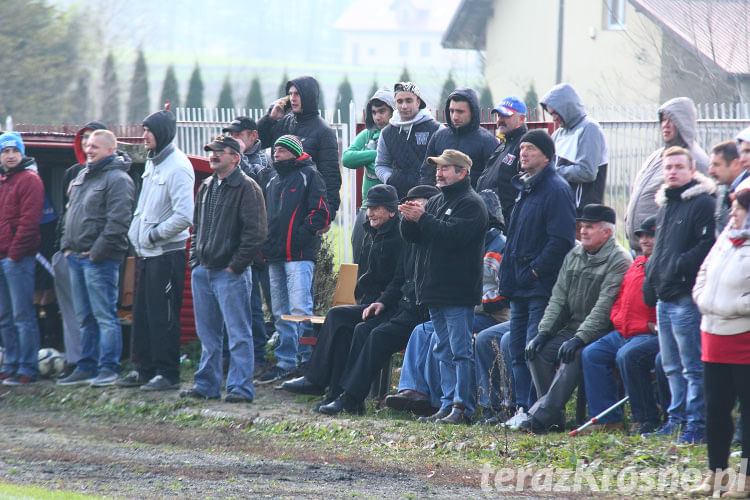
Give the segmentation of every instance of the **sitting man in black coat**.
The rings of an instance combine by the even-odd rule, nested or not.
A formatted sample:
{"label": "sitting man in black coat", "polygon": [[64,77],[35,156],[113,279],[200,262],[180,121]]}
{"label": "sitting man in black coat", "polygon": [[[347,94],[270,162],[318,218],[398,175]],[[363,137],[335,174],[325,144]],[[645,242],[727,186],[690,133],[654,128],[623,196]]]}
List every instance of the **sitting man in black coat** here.
{"label": "sitting man in black coat", "polygon": [[[301,394],[322,394],[327,386],[331,386],[331,393],[340,394],[340,378],[346,362],[353,333],[356,325],[363,320],[363,313],[384,291],[394,275],[402,245],[397,214],[398,198],[394,187],[380,184],[372,187],[367,194],[367,220],[364,224],[366,236],[359,258],[358,280],[355,289],[355,297],[357,305],[335,307],[329,310],[306,369],[303,376],[283,383],[280,387],[290,392]],[[389,315],[384,315],[382,321],[387,319]]]}

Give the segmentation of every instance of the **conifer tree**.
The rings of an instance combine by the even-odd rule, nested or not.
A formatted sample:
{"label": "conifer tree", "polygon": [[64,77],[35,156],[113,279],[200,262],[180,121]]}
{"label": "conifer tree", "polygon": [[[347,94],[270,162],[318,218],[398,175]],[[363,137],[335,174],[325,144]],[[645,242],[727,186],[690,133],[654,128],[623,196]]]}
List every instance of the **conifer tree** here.
{"label": "conifer tree", "polygon": [[134,70],[133,77],[131,83],[127,119],[129,124],[141,123],[144,118],[149,114],[151,110],[149,100],[148,76],[145,58],[143,51],[139,48]]}
{"label": "conifer tree", "polygon": [[72,124],[81,125],[90,120],[89,112],[90,98],[90,93],[89,82],[90,76],[87,70],[83,69],[76,80],[76,85],[72,92],[70,100],[71,108],[69,120]]}
{"label": "conifer tree", "polygon": [[263,98],[260,82],[258,75],[255,75],[251,83],[246,99],[245,107],[251,110],[258,109],[264,109],[265,105]]}
{"label": "conifer tree", "polygon": [[199,65],[197,63],[190,77],[188,91],[185,103],[185,107],[190,108],[203,108],[203,91],[204,89]]}
{"label": "conifer tree", "polygon": [[410,75],[406,66],[405,65],[400,76],[398,80],[402,82],[411,81],[411,79]]}
{"label": "conifer tree", "polygon": [[441,93],[441,97],[439,103],[439,107],[443,107],[448,97],[457,87],[456,83],[453,78],[452,71],[450,71],[443,85]]}
{"label": "conifer tree", "polygon": [[353,99],[353,91],[346,75],[338,88],[338,92],[335,105],[335,110],[340,110],[341,121],[344,123],[349,123],[350,118],[349,107],[350,103]]}
{"label": "conifer tree", "polygon": [[157,109],[163,109],[167,102],[170,104],[170,109],[174,110],[176,108],[180,106],[179,89],[175,73],[174,67],[171,63],[167,69],[162,88],[160,100],[157,104]]}
{"label": "conifer tree", "polygon": [[234,109],[234,102],[230,80],[228,74],[225,79],[218,97],[217,108]]}
{"label": "conifer tree", "polygon": [[106,124],[111,125],[120,124],[120,111],[119,88],[114,58],[111,52],[109,52],[104,63],[103,74],[101,86],[101,96],[102,100],[100,117]]}
{"label": "conifer tree", "polygon": [[285,70],[282,76],[282,78],[277,91],[277,97],[283,97],[287,95],[286,85],[289,80],[289,78],[286,70]]}

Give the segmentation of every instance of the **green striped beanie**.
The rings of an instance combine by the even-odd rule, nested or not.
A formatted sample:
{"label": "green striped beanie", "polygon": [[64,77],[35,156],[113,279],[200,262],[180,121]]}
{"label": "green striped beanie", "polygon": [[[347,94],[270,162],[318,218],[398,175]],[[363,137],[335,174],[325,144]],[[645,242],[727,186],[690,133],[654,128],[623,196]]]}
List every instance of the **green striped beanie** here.
{"label": "green striped beanie", "polygon": [[296,158],[299,158],[303,153],[303,147],[302,143],[299,138],[293,135],[284,135],[275,140],[274,146],[279,146],[283,147],[295,155]]}

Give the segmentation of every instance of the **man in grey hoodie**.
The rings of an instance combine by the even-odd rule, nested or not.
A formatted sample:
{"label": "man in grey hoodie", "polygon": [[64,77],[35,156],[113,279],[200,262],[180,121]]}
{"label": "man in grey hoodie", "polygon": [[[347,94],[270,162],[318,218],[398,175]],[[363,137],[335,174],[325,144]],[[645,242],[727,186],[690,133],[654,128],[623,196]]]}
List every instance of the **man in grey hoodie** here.
{"label": "man in grey hoodie", "polygon": [[662,138],[664,145],[653,152],[646,160],[640,169],[633,185],[625,218],[626,232],[631,249],[640,252],[640,247],[635,232],[646,218],[657,214],[658,208],[655,196],[664,181],[662,166],[662,154],[668,147],[679,146],[689,150],[694,159],[696,170],[704,175],[708,173],[709,159],[705,152],[696,141],[696,111],[693,101],[687,97],[677,97],[667,101],[659,107],[658,112]]}
{"label": "man in grey hoodie", "polygon": [[378,177],[382,182],[394,186],[400,199],[404,197],[410,189],[419,183],[420,169],[426,157],[427,146],[434,133],[442,127],[431,115],[427,109],[418,87],[413,82],[399,82],[394,85],[394,95],[396,110],[388,125],[381,131],[381,138],[378,143],[375,170]]}
{"label": "man in grey hoodie", "polygon": [[185,154],[172,143],[176,132],[176,118],[170,110],[161,110],[144,118],[144,143],[148,152],[140,194],[128,235],[137,255],[138,282],[135,295],[133,328],[135,352],[139,368],[116,382],[119,387],[139,387],[143,390],[155,391],[179,388],[179,361],[180,315],[186,270],[186,245],[192,223],[194,205],[193,192],[195,179],[192,166]]}
{"label": "man in grey hoodie", "polygon": [[547,112],[551,114],[555,123],[559,127],[552,135],[555,145],[556,156],[555,165],[558,174],[568,182],[573,190],[577,213],[579,217],[584,207],[590,203],[600,204],[604,203],[604,190],[606,182],[608,158],[608,150],[605,137],[599,123],[587,117],[581,98],[570,84],[560,83],[552,88],[542,99],[540,103]]}

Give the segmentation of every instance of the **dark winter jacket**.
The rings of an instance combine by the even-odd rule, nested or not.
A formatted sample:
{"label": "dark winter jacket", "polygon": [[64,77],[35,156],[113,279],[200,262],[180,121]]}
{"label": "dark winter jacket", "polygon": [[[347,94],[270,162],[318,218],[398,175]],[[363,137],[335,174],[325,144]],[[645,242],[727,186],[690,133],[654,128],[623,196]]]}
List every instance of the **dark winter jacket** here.
{"label": "dark winter jacket", "polygon": [[499,197],[505,222],[507,226],[518,192],[517,188],[511,182],[513,178],[520,173],[519,162],[520,139],[528,130],[525,124],[506,134],[504,142],[500,142],[488,160],[483,172],[478,178],[476,188],[477,192],[487,189],[494,191]]}
{"label": "dark winter jacket", "polygon": [[[439,157],[445,149],[453,149],[463,152],[471,158],[472,162],[470,173],[472,186],[476,188],[478,179],[484,171],[487,161],[498,146],[498,141],[492,134],[480,125],[481,116],[478,96],[472,88],[458,88],[449,95],[445,103],[445,114],[448,126],[435,132],[430,141],[420,170],[420,184],[435,185],[435,167],[426,161],[426,157]],[[460,96],[468,100],[471,113],[471,121],[466,125],[457,128],[451,121],[449,107],[451,101],[455,96]]]}
{"label": "dark winter jacket", "polygon": [[263,257],[268,262],[299,261],[305,260],[315,261],[319,247],[320,238],[316,233],[330,223],[325,186],[322,176],[316,169],[309,155],[303,152],[302,157],[274,163],[275,175],[269,182],[266,193],[266,209],[268,216],[268,238],[263,247]]}
{"label": "dark winter jacket", "polygon": [[358,280],[354,291],[355,299],[359,304],[369,304],[375,301],[384,291],[386,287],[393,278],[403,241],[399,231],[399,218],[397,214],[377,229],[373,229],[368,221],[364,222],[365,232],[365,238],[360,255],[358,257]]}
{"label": "dark winter jacket", "polygon": [[540,101],[545,108],[550,107],[562,118],[563,125],[552,134],[556,151],[556,167],[558,172],[570,185],[573,190],[577,210],[579,214],[588,203],[603,203],[607,172],[608,150],[605,137],[599,124],[586,116],[582,101],[573,87],[566,83],[562,83],[553,87]]}
{"label": "dark winter jacket", "polygon": [[122,260],[128,252],[128,240],[127,235],[135,204],[135,186],[128,173],[131,163],[130,157],[119,151],[95,164],[88,164],[72,182],[70,188],[70,199],[65,217],[65,227],[61,242],[61,250],[65,251],[69,250],[80,257],[86,251],[93,263],[100,263],[106,260]]}
{"label": "dark winter jacket", "polygon": [[394,186],[397,190],[399,198],[403,198],[412,187],[419,184],[421,166],[425,159],[428,145],[432,135],[442,127],[430,114],[427,109],[421,109],[415,117],[407,121],[402,120],[397,110],[387,126],[382,131],[377,147],[377,155],[375,165],[376,173],[382,182]]}
{"label": "dark winter jacket", "polygon": [[340,203],[339,191],[341,186],[341,176],[338,159],[338,143],[335,132],[331,128],[320,116],[318,105],[319,93],[318,83],[313,77],[303,76],[290,80],[286,85],[287,93],[291,86],[295,86],[301,97],[302,113],[296,114],[290,112],[278,121],[273,121],[268,113],[259,120],[258,125],[259,136],[264,148],[272,147],[276,140],[282,135],[291,134],[299,137],[303,144],[304,150],[312,159],[317,169],[321,174],[326,186],[326,196],[329,206],[329,221],[333,220]]}
{"label": "dark winter jacket", "polygon": [[482,302],[482,275],[484,248],[484,240],[488,219],[487,211],[482,200],[471,187],[470,180],[467,176],[463,180],[441,188],[441,193],[431,198],[425,206],[425,212],[416,223],[402,219],[401,231],[405,241],[417,243],[416,286],[417,303],[432,306],[473,306]]}
{"label": "dark winter jacket", "polygon": [[223,181],[219,188],[219,197],[212,222],[208,220],[208,210],[211,186],[219,178],[214,174],[203,181],[196,196],[194,219],[194,229],[190,247],[190,265],[191,269],[199,265],[209,269],[221,269],[229,267],[236,274],[242,274],[260,252],[267,235],[266,215],[262,193],[257,183],[244,174],[239,168],[235,168]]}
{"label": "dark winter jacket", "polygon": [[264,194],[267,185],[274,174],[274,169],[268,157],[262,148],[261,141],[256,141],[255,145],[244,152],[241,156],[240,167],[244,173],[254,180],[261,188]]}
{"label": "dark winter jacket", "polygon": [[715,241],[714,197],[715,187],[713,181],[696,172],[692,180],[679,188],[668,188],[664,186],[655,194],[659,210],[657,217],[656,234],[653,253],[647,264],[646,271],[647,282],[644,286],[644,296],[646,286],[652,286],[659,300],[672,302],[684,296],[691,296],[699,268]]}
{"label": "dark winter jacket", "polygon": [[551,162],[530,179],[518,174],[512,181],[519,192],[510,220],[507,232],[508,236],[500,270],[500,293],[506,297],[549,297],[565,255],[574,245],[576,228],[575,209],[571,190],[567,183],[557,174]]}
{"label": "dark winter jacket", "polygon": [[0,176],[0,258],[8,257],[12,260],[18,261],[25,257],[34,256],[37,252],[41,241],[40,230],[40,223],[44,201],[44,187],[41,179],[37,173],[37,167],[34,159],[30,157],[24,157],[19,165]]}

